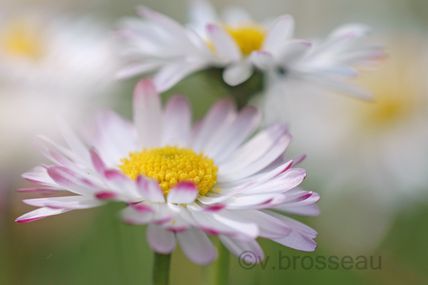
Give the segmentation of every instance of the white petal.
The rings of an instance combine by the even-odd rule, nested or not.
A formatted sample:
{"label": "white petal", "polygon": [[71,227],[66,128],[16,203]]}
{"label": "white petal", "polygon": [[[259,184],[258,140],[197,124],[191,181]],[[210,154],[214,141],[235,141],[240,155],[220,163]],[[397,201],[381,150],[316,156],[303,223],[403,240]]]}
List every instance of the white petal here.
{"label": "white petal", "polygon": [[95,148],[91,148],[90,153],[90,155],[92,163],[93,166],[96,171],[101,174],[106,170],[106,166],[104,162],[98,154]]}
{"label": "white petal", "polygon": [[340,27],[336,29],[331,33],[330,37],[334,38],[346,36],[351,36],[360,37],[368,34],[371,30],[369,26],[362,24],[348,24]]}
{"label": "white petal", "polygon": [[187,33],[186,29],[176,21],[162,14],[150,9],[146,7],[139,7],[138,11],[140,15],[152,21],[158,25],[164,31],[168,33],[168,36],[172,38],[176,44],[175,48],[185,51],[191,52],[193,50],[193,46],[189,40],[188,41]]}
{"label": "white petal", "polygon": [[210,23],[207,27],[207,32],[214,46],[216,54],[219,58],[221,60],[225,61],[225,63],[237,61],[241,59],[241,53],[239,48],[235,42],[227,32],[222,28],[218,26]]}
{"label": "white petal", "polygon": [[285,68],[285,69],[289,68],[293,68],[293,64],[294,64],[303,58],[311,49],[312,45],[310,42],[301,40],[293,40],[295,41],[291,41],[285,45],[283,47],[281,51],[278,55],[278,60]]}
{"label": "white petal", "polygon": [[292,232],[286,236],[282,238],[276,239],[272,239],[272,240],[288,247],[290,247],[298,250],[311,252],[315,250],[317,245],[315,241],[314,241],[310,238],[298,232]]}
{"label": "white petal", "polygon": [[250,263],[258,263],[264,259],[264,255],[263,251],[259,245],[256,240],[245,241],[237,240],[224,236],[220,236],[222,243],[236,256],[241,258],[245,258],[245,262]]}
{"label": "white petal", "polygon": [[85,209],[94,207],[99,206],[101,202],[91,197],[73,196],[66,197],[57,197],[41,198],[29,199],[23,200],[26,204],[38,207],[43,207],[55,209],[65,209],[69,210],[76,209]]}
{"label": "white petal", "polygon": [[149,72],[159,67],[161,63],[155,62],[151,62],[149,63],[141,64],[141,63],[130,65],[123,68],[118,71],[115,75],[116,79],[123,79],[135,76],[136,75]]}
{"label": "white petal", "polygon": [[283,15],[275,20],[274,24],[268,31],[263,45],[263,49],[276,55],[278,54],[280,50],[287,41],[293,36],[294,30],[294,20],[292,16],[288,15]]}
{"label": "white petal", "polygon": [[153,147],[159,145],[161,141],[162,115],[160,98],[152,81],[146,80],[141,80],[135,88],[133,105],[134,107],[134,122],[138,132],[140,144],[145,147]]}
{"label": "white petal", "polygon": [[320,210],[318,206],[314,204],[310,205],[298,206],[291,206],[287,207],[287,206],[282,207],[282,211],[293,214],[305,216],[317,216],[320,214]]}
{"label": "white petal", "polygon": [[15,221],[19,223],[26,223],[42,219],[49,216],[61,214],[66,212],[70,210],[62,209],[42,208],[40,208],[33,211],[27,213],[17,218]]}
{"label": "white petal", "polygon": [[305,75],[305,78],[320,86],[342,93],[352,96],[358,99],[367,100],[371,100],[373,97],[370,92],[352,84],[352,83],[344,81],[339,79],[328,77],[320,72],[312,75]]}
{"label": "white petal", "polygon": [[121,216],[124,222],[137,225],[147,224],[153,221],[155,214],[154,212],[150,211],[143,212],[138,210],[135,208],[130,206],[125,209],[121,212]]}
{"label": "white petal", "polygon": [[227,157],[256,129],[260,122],[261,115],[255,107],[247,106],[241,111],[231,124],[227,125],[222,132],[217,133],[216,137],[213,137],[207,146],[206,150],[206,154],[214,158],[219,161],[223,158]]}
{"label": "white petal", "polygon": [[203,265],[206,265],[212,262],[217,256],[217,252],[215,248],[209,239],[206,234],[199,230],[195,229],[190,229],[186,231],[177,234],[177,238],[184,253],[192,262]]}
{"label": "white petal", "polygon": [[67,123],[61,120],[59,121],[60,125],[60,129],[65,141],[68,145],[73,153],[80,159],[85,162],[89,162],[89,155],[87,147],[86,147],[80,139],[74,132]]}
{"label": "white petal", "polygon": [[258,68],[262,70],[268,70],[272,68],[274,66],[275,62],[273,57],[272,54],[266,51],[262,50],[263,51],[259,51],[253,52],[250,56],[250,61]]}
{"label": "white petal", "polygon": [[155,83],[156,88],[159,92],[163,92],[169,89],[190,74],[198,70],[203,68],[206,64],[205,62],[201,61],[190,62],[185,60],[181,60],[179,61],[170,63],[166,65],[158,71],[155,75],[153,79],[154,85]]}
{"label": "white petal", "polygon": [[289,135],[285,126],[279,126],[271,128],[267,132],[263,132],[255,137],[237,151],[235,153],[228,162],[220,166],[219,173],[219,182],[236,180],[247,177],[261,170],[270,164],[282,154],[288,146],[292,136]]}
{"label": "white petal", "polygon": [[257,225],[259,229],[259,236],[267,238],[275,238],[282,237],[290,233],[291,231],[290,227],[286,224],[280,220],[268,214],[258,210],[250,210],[246,211],[239,211],[235,214],[234,218],[241,222],[249,222],[253,223]]}
{"label": "white petal", "polygon": [[151,223],[148,227],[147,234],[147,238],[151,248],[156,252],[164,254],[168,254],[174,251],[176,244],[175,235],[171,232],[166,230],[160,226],[152,224]]}
{"label": "white petal", "polygon": [[285,192],[290,190],[300,185],[306,176],[306,170],[299,168],[292,168],[282,173],[276,177],[264,183],[257,184],[252,187],[250,186],[247,187],[248,189],[242,192],[243,195],[262,194],[276,193]]}
{"label": "white petal", "polygon": [[205,116],[192,140],[192,148],[196,151],[202,151],[219,129],[219,126],[223,125],[225,121],[229,120],[236,113],[235,106],[231,100],[227,99],[224,99],[219,101],[213,106],[211,108],[206,116]]}
{"label": "white petal", "polygon": [[137,183],[138,190],[144,198],[145,199],[152,202],[157,203],[161,203],[165,202],[165,199],[162,191],[157,181],[149,180],[143,176],[139,176],[137,179],[136,183]]}
{"label": "white petal", "polygon": [[192,28],[196,29],[196,30],[200,35],[205,36],[206,32],[205,27],[207,23],[217,22],[218,18],[214,8],[209,1],[205,0],[192,0],[189,11],[189,17]]}
{"label": "white petal", "polygon": [[119,162],[121,158],[126,157],[129,153],[137,148],[136,144],[137,140],[137,133],[135,127],[130,122],[125,120],[113,112],[103,112],[96,115],[95,123],[86,130],[86,136],[89,144],[94,146],[100,156],[107,166],[112,167],[116,166]]}
{"label": "white petal", "polygon": [[168,203],[184,204],[191,203],[195,200],[198,194],[198,191],[195,184],[191,182],[180,182],[169,191],[167,199]]}
{"label": "white petal", "polygon": [[181,96],[174,96],[168,101],[164,115],[164,125],[162,141],[162,145],[171,145],[186,146],[190,135],[191,119],[191,112],[189,104],[186,98]]}
{"label": "white petal", "polygon": [[253,72],[252,67],[249,61],[241,61],[239,62],[231,65],[224,70],[223,75],[223,80],[228,84],[232,86],[234,86],[238,85],[242,83],[251,77],[252,73]]}
{"label": "white petal", "polygon": [[235,230],[240,233],[245,234],[245,236],[252,238],[256,238],[259,234],[259,230],[256,224],[254,223],[248,222],[242,223],[244,222],[237,221],[230,217],[228,217],[226,213],[221,213],[217,214],[213,214],[214,219]]}

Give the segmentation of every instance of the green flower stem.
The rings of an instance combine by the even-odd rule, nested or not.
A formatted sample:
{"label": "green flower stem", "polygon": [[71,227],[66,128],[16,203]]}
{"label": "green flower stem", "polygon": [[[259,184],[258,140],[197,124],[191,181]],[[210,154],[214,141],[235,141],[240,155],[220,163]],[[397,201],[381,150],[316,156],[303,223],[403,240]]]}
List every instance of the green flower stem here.
{"label": "green flower stem", "polygon": [[203,284],[212,285],[224,285],[229,284],[228,280],[229,276],[229,265],[230,255],[228,250],[224,247],[220,241],[217,241],[218,257],[216,261],[211,265],[205,269],[204,276]]}
{"label": "green flower stem", "polygon": [[170,274],[169,270],[170,268],[171,254],[163,255],[165,254],[154,253],[153,270],[153,285],[168,285],[169,283],[169,274]]}
{"label": "green flower stem", "polygon": [[218,250],[219,255],[218,258],[218,264],[217,285],[223,285],[228,284],[229,270],[229,266],[230,256],[229,252],[225,246],[220,242],[219,241]]}

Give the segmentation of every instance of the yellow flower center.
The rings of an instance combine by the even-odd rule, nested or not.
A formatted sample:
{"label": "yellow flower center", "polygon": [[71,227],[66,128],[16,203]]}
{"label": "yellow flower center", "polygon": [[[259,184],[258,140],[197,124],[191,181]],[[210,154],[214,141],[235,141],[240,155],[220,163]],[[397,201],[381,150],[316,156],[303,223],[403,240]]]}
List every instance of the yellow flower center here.
{"label": "yellow flower center", "polygon": [[423,102],[418,102],[418,97],[420,85],[416,78],[407,78],[400,75],[400,70],[407,70],[393,66],[382,73],[362,81],[363,85],[367,86],[366,88],[372,91],[374,95],[374,102],[360,104],[359,112],[362,119],[363,126],[368,128],[377,130],[392,127],[399,123],[407,120],[414,113],[418,111],[418,105],[423,105]]}
{"label": "yellow flower center", "polygon": [[131,152],[128,157],[121,160],[120,168],[123,173],[132,179],[136,179],[139,175],[143,175],[159,182],[161,188],[166,195],[177,183],[186,181],[195,183],[200,195],[206,195],[215,186],[217,179],[217,171],[218,169],[213,160],[201,153],[196,153],[190,149],[171,146],[162,147],[149,149],[138,152]]}
{"label": "yellow flower center", "polygon": [[367,119],[373,124],[378,126],[381,125],[385,125],[393,122],[398,120],[402,118],[410,111],[409,107],[409,102],[405,98],[401,97],[396,97],[393,96],[389,97],[380,98],[382,97],[375,98],[375,101],[371,107],[369,111]]}
{"label": "yellow flower center", "polygon": [[35,31],[33,27],[27,23],[18,21],[10,24],[9,25],[0,36],[0,48],[7,54],[11,56],[19,57],[28,59],[33,60],[38,60],[42,55],[43,51],[43,47],[41,39],[39,34]]}
{"label": "yellow flower center", "polygon": [[238,27],[226,26],[225,28],[227,32],[233,39],[239,47],[243,55],[249,56],[253,52],[261,49],[266,36],[266,32],[262,27],[254,25],[250,25],[246,26],[242,26]]}

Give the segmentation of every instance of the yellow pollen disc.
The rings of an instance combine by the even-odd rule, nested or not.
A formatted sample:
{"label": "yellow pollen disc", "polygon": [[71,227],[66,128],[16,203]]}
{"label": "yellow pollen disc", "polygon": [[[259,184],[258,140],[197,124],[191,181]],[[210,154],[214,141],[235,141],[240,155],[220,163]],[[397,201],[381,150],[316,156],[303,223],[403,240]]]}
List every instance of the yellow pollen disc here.
{"label": "yellow pollen disc", "polygon": [[226,26],[226,30],[228,34],[232,37],[241,50],[242,54],[248,56],[253,52],[261,49],[266,36],[265,30],[261,27],[255,25],[253,26],[249,25],[247,26],[242,26],[238,27]]}
{"label": "yellow pollen disc", "polygon": [[40,36],[34,30],[30,24],[23,22],[12,22],[6,29],[2,34],[0,40],[1,49],[3,49],[5,53],[12,56],[21,57],[33,60],[37,60],[41,57],[43,52],[42,43]]}
{"label": "yellow pollen disc", "polygon": [[367,129],[377,131],[384,129],[388,129],[408,120],[414,114],[419,112],[419,107],[426,104],[419,95],[423,89],[421,85],[422,80],[421,75],[414,72],[418,69],[413,66],[413,60],[406,56],[407,61],[400,61],[398,56],[394,61],[391,61],[384,65],[376,74],[372,74],[362,77],[359,83],[374,94],[373,102],[361,102],[356,110],[361,119],[362,126]]}
{"label": "yellow pollen disc", "polygon": [[128,157],[121,160],[120,168],[123,173],[132,179],[136,179],[139,175],[143,175],[159,182],[160,186],[165,194],[178,183],[186,181],[195,183],[200,195],[206,195],[215,186],[217,179],[217,173],[218,169],[213,160],[201,153],[196,153],[190,149],[170,146],[148,149],[137,152],[131,152]]}
{"label": "yellow pollen disc", "polygon": [[391,97],[393,98],[378,98],[378,100],[373,103],[374,105],[369,114],[368,119],[373,123],[378,125],[382,125],[396,121],[406,115],[409,110],[409,102],[405,102],[405,98],[397,98]]}

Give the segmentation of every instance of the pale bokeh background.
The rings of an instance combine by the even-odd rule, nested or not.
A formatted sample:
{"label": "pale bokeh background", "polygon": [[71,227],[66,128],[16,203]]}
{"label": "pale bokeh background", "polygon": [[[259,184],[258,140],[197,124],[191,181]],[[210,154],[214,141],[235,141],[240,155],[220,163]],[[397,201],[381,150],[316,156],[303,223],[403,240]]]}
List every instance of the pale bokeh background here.
{"label": "pale bokeh background", "polygon": [[[15,71],[19,79],[11,80],[11,67],[0,61],[0,284],[10,285],[89,284],[149,284],[152,255],[145,241],[144,228],[122,225],[116,215],[118,206],[114,205],[102,209],[76,212],[25,225],[14,224],[13,220],[29,208],[19,201],[28,195],[16,193],[15,189],[26,185],[19,175],[40,161],[34,137],[41,133],[56,137],[57,133],[53,118],[59,114],[76,126],[99,108],[112,108],[126,116],[130,115],[130,93],[136,80],[114,82],[111,77],[118,63],[105,49],[114,49],[113,29],[120,18],[134,15],[134,7],[143,4],[185,22],[188,0],[163,1],[155,0],[127,1],[99,0],[37,0],[4,1],[0,3],[0,32],[14,19],[37,18],[40,25],[40,41],[52,35],[44,31],[47,26],[58,26],[59,34],[72,35],[67,50],[56,53],[53,62],[67,62],[76,49],[82,50],[82,58],[72,60],[69,67],[55,75],[55,86],[43,83],[35,87],[28,84],[30,78],[42,81],[51,79],[53,75],[41,73],[41,68],[29,65]],[[290,151],[294,153],[306,152],[310,155],[304,165],[309,171],[306,188],[321,192],[321,216],[304,220],[319,231],[319,249],[309,256],[321,255],[382,256],[382,270],[275,270],[271,268],[248,270],[240,269],[236,260],[231,258],[231,284],[393,284],[428,285],[427,257],[428,184],[413,184],[426,176],[428,155],[423,143],[428,115],[420,110],[420,121],[410,121],[399,116],[404,125],[403,131],[396,131],[392,139],[398,146],[389,165],[402,170],[405,176],[400,185],[386,186],[385,181],[395,181],[395,174],[383,172],[387,167],[376,168],[367,176],[364,171],[373,166],[378,160],[364,160],[368,167],[361,166],[352,154],[364,153],[362,143],[345,145],[340,141],[343,129],[352,128],[345,122],[354,122],[346,108],[368,108],[365,104],[336,94],[323,97],[310,94],[297,98],[288,95],[277,102],[276,117],[289,121],[296,137]],[[256,19],[271,18],[287,12],[295,17],[298,35],[306,37],[322,37],[335,27],[348,22],[362,22],[373,26],[375,41],[386,43],[390,60],[404,63],[390,68],[398,73],[391,77],[376,76],[376,82],[368,85],[383,95],[397,91],[427,97],[428,75],[426,61],[428,50],[428,2],[424,0],[359,0],[270,0],[232,1],[211,1],[219,9],[232,4],[244,6]],[[197,76],[188,79],[173,90],[191,96],[196,113],[201,114],[215,98],[216,89],[207,82],[200,82]],[[173,258],[172,284],[202,284],[204,270],[192,264],[178,251]],[[297,255],[301,253],[263,241],[266,254],[275,259],[279,250],[284,254]],[[367,136],[366,132],[355,132],[347,137],[355,142]],[[393,92],[374,86],[388,86],[393,83],[400,85]],[[410,128],[419,136],[411,137],[415,146],[406,142]],[[75,30],[76,22],[81,22],[92,29]],[[77,76],[71,82],[69,74],[84,74],[84,78]],[[423,109],[428,106],[424,98],[419,104]],[[405,171],[416,165],[417,171]],[[90,55],[93,60],[88,63],[85,58]],[[310,116],[298,116],[306,111]]]}

